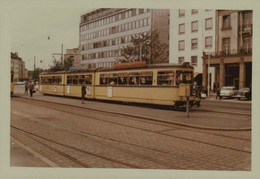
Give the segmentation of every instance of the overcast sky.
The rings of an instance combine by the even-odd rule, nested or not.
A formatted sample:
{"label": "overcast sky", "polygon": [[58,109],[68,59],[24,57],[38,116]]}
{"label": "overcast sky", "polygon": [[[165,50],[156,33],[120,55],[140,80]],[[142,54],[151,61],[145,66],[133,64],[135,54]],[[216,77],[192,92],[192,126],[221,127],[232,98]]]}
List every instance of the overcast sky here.
{"label": "overcast sky", "polygon": [[[11,25],[11,52],[18,52],[18,54],[25,62],[27,70],[33,70],[34,60],[34,56],[36,56],[36,67],[44,68],[48,68],[51,63],[52,63],[53,57],[52,53],[61,53],[61,44],[63,44],[63,52],[65,53],[67,49],[78,47],[79,41],[79,29],[80,15],[88,10],[88,5],[83,2],[75,4],[74,1],[64,1],[65,3],[61,3],[61,1],[38,1],[20,0],[22,1],[9,2],[11,5],[12,12],[10,13]],[[56,59],[60,59],[60,56],[55,56]],[[49,36],[51,40],[47,40]],[[41,59],[43,63],[39,63]]]}

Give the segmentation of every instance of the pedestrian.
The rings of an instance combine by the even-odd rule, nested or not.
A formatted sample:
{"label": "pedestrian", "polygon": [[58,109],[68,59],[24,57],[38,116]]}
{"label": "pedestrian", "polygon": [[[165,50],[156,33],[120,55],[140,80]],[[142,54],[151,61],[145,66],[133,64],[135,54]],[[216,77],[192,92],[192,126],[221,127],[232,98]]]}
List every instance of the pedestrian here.
{"label": "pedestrian", "polygon": [[220,101],[220,88],[217,89],[216,100],[219,99]]}
{"label": "pedestrian", "polygon": [[34,89],[34,85],[31,80],[29,84],[28,83],[28,88],[30,92],[30,96],[33,97]]}
{"label": "pedestrian", "polygon": [[82,104],[85,104],[84,101],[86,93],[86,85],[84,81],[81,88],[82,98]]}
{"label": "pedestrian", "polygon": [[25,83],[25,90],[24,94],[28,95],[28,86],[29,84],[27,80]]}
{"label": "pedestrian", "polygon": [[214,81],[213,90],[215,94],[216,91],[216,83]]}

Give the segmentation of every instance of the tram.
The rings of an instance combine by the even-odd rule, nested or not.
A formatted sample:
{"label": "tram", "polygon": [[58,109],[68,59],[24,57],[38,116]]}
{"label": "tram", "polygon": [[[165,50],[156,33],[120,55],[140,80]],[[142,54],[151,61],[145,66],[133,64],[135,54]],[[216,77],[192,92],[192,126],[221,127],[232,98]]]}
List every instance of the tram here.
{"label": "tram", "polygon": [[11,79],[10,86],[10,90],[11,96],[14,92],[14,73],[15,72],[11,71]]}
{"label": "tram", "polygon": [[181,65],[177,64],[154,64],[148,65],[142,62],[137,65],[122,64],[116,65],[112,68],[103,68],[90,70],[80,71],[45,73],[40,74],[40,87],[39,91],[44,94],[58,95],[62,96],[81,97],[81,87],[84,81],[86,85],[86,98],[93,99],[114,101],[129,102],[163,105],[179,107],[186,104],[187,96],[189,96],[190,105],[193,105],[195,98],[192,93],[193,83],[193,68],[188,62]]}

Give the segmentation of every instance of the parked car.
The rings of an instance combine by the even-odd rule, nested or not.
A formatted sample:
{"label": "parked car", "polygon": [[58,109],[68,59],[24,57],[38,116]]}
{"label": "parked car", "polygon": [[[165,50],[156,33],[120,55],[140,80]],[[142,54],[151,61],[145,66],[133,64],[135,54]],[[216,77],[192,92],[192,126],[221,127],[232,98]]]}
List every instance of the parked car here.
{"label": "parked car", "polygon": [[220,98],[225,97],[232,98],[236,89],[234,86],[225,86],[221,88],[220,93]]}
{"label": "parked car", "polygon": [[240,89],[235,91],[233,97],[238,99],[239,100],[242,98],[247,98],[245,99],[251,100],[251,89],[249,88],[240,88]]}

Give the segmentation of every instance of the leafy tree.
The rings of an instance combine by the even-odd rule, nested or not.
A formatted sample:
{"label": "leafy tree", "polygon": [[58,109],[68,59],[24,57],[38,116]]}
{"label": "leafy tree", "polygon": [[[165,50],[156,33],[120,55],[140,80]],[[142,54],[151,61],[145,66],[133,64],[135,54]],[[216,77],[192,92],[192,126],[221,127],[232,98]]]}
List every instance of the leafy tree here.
{"label": "leafy tree", "polygon": [[43,72],[44,70],[40,68],[37,68],[33,71],[32,76],[33,81],[34,80],[38,80],[39,78],[39,74]]}
{"label": "leafy tree", "polygon": [[66,71],[70,69],[72,67],[74,59],[72,58],[74,57],[70,57],[65,59],[64,58],[64,63],[63,65],[62,61],[56,60],[54,57],[53,64],[54,65],[50,66],[50,71],[54,71],[52,72],[59,71]]}
{"label": "leafy tree", "polygon": [[121,57],[117,58],[118,61],[122,62],[141,61],[139,60],[145,61],[149,64],[158,63],[167,63],[168,61],[169,52],[169,48],[167,44],[161,42],[159,38],[159,34],[158,31],[154,30],[155,31],[145,32],[147,33],[142,33],[138,36],[131,36],[131,40],[132,44],[122,48],[122,52]]}
{"label": "leafy tree", "polygon": [[73,56],[70,57],[64,60],[64,70],[66,70],[66,71],[70,69],[70,67],[72,67],[74,60]]}

